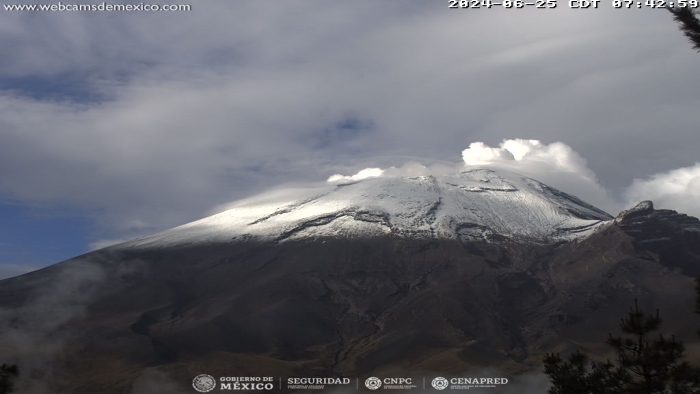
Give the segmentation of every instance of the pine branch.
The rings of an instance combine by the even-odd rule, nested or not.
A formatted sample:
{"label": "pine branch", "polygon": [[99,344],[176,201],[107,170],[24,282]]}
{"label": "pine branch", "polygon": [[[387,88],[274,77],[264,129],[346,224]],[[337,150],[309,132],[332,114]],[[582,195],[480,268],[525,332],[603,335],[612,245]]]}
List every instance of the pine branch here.
{"label": "pine branch", "polygon": [[16,365],[12,365],[2,364],[0,367],[0,394],[10,393],[14,392],[14,384],[13,379],[19,375],[19,370]]}
{"label": "pine branch", "polygon": [[[700,21],[695,11],[690,6],[679,8],[667,8],[673,15],[673,19],[679,24],[679,28],[688,39],[694,49],[700,52]],[[697,294],[700,298],[700,293]]]}

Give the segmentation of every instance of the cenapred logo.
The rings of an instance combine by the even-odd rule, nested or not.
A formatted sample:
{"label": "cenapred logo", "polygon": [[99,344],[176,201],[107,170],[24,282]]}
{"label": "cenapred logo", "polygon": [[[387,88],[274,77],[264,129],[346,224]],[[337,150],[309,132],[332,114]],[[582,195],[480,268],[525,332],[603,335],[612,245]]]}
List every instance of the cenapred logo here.
{"label": "cenapred logo", "polygon": [[365,385],[368,389],[372,390],[376,390],[380,388],[382,384],[382,383],[380,379],[376,377],[370,377],[365,381]]}
{"label": "cenapred logo", "polygon": [[215,378],[210,375],[206,374],[200,374],[194,378],[192,383],[193,387],[196,391],[204,393],[212,391],[216,386],[216,382]]}
{"label": "cenapred logo", "polygon": [[443,377],[435,377],[431,383],[434,388],[438,390],[443,390],[448,388],[454,390],[465,390],[473,388],[495,388],[499,386],[508,384],[508,378],[490,378],[480,377],[458,378],[450,378],[449,380]]}
{"label": "cenapred logo", "polygon": [[446,378],[442,377],[437,377],[433,379],[431,383],[434,388],[438,390],[442,390],[446,389],[449,385],[449,381]]}

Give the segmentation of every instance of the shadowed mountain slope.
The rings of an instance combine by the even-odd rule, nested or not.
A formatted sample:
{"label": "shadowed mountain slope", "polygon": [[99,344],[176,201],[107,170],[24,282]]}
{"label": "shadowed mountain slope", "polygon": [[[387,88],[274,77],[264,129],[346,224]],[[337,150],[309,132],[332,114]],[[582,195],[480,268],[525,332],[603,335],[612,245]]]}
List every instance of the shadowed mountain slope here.
{"label": "shadowed mountain slope", "polygon": [[32,379],[22,383],[39,393],[42,385],[54,393],[128,393],[135,390],[147,374],[159,370],[190,393],[191,378],[203,372],[214,376],[343,377],[401,374],[460,374],[490,366],[507,375],[539,370],[544,351],[580,348],[605,356],[604,340],[636,298],[644,308],[661,308],[665,331],[693,341],[700,323],[693,314],[693,281],[700,263],[700,223],[696,219],[644,203],[614,218],[579,200],[528,178],[482,170],[446,177],[367,179],[354,184],[323,186],[324,191],[308,190],[245,201],[231,210],[166,232],[97,251],[32,273],[0,282],[0,303],[3,334],[0,338],[2,361],[19,363]]}

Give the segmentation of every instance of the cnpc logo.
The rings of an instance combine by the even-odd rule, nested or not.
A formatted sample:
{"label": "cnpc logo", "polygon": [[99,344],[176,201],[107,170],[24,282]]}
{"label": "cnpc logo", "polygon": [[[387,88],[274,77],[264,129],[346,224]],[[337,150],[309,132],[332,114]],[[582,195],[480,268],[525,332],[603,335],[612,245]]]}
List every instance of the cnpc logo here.
{"label": "cnpc logo", "polygon": [[416,386],[412,384],[412,378],[387,378],[381,379],[377,377],[369,377],[365,382],[365,386],[371,390],[376,390],[380,388],[391,389],[405,389],[416,388]]}
{"label": "cnpc logo", "polygon": [[371,377],[367,379],[366,378],[365,385],[366,387],[371,390],[375,390],[380,388],[382,384],[381,380],[379,378],[375,377]]}

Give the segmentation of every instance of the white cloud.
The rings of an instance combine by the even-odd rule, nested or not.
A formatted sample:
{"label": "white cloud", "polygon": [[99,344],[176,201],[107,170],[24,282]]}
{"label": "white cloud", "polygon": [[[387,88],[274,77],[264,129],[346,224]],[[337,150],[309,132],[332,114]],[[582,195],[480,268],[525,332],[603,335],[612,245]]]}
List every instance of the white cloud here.
{"label": "white cloud", "polygon": [[469,147],[462,152],[462,157],[466,165],[486,165],[495,161],[506,160],[514,160],[514,156],[509,150],[502,148],[492,148],[481,142],[474,142],[469,145]]}
{"label": "white cloud", "polygon": [[[626,188],[622,185],[624,191],[622,201],[613,198],[599,182],[595,173],[589,168],[586,160],[570,146],[562,142],[544,143],[538,140],[517,138],[504,140],[496,147],[492,147],[482,142],[473,142],[462,153],[464,165],[469,166],[509,170],[538,180],[567,193],[572,194],[614,215],[644,200],[652,200],[657,208],[673,209],[700,218],[700,163],[690,166],[652,175],[646,179],[636,179]],[[458,165],[441,163],[426,166],[414,161],[398,167],[381,168],[367,168],[352,176],[334,175],[328,178],[327,182],[350,181],[362,179],[372,176],[401,176],[434,175],[454,172]]]}
{"label": "white cloud", "polygon": [[[545,166],[557,172],[571,173],[595,181],[595,175],[587,166],[587,161],[569,146],[561,142],[556,142],[549,144],[545,144],[538,140],[514,139],[502,140],[498,148],[492,148],[481,142],[474,142],[466,149],[461,152],[465,164],[470,166],[489,165],[506,165],[514,167]],[[523,169],[528,172],[528,167]]]}
{"label": "white cloud", "polygon": [[[509,170],[533,178],[567,193],[572,194],[614,215],[620,211],[623,206],[610,197],[605,188],[599,183],[595,174],[587,165],[587,161],[571,147],[561,142],[546,144],[534,139],[509,139],[501,142],[498,147],[491,147],[482,142],[473,142],[462,153],[464,165],[469,166]],[[367,168],[351,176],[336,174],[329,177],[326,182],[353,181],[375,176],[401,176],[434,175],[452,173],[462,166],[455,164],[435,163],[427,167],[417,162],[409,162],[399,167],[390,167],[386,169],[374,168]]]}
{"label": "white cloud", "polygon": [[695,165],[652,175],[645,179],[635,179],[625,192],[626,201],[628,206],[632,206],[638,202],[644,200],[651,200],[655,203],[655,208],[662,208],[671,209],[694,216],[700,217],[700,163],[696,163]]}
{"label": "white cloud", "polygon": [[327,180],[327,182],[354,181],[368,178],[381,176],[384,172],[384,170],[377,168],[366,168],[353,175],[349,176],[345,176],[340,174],[335,174],[330,176]]}
{"label": "white cloud", "polygon": [[65,263],[62,268],[48,280],[34,287],[24,303],[0,310],[0,343],[3,353],[17,360],[17,364],[29,373],[20,374],[17,385],[22,388],[22,393],[43,394],[55,392],[49,388],[51,376],[57,361],[67,343],[81,332],[72,330],[68,322],[83,315],[89,303],[94,297],[104,280],[109,277],[118,280],[134,266],[126,268],[126,264],[117,264],[106,269],[100,264],[83,259]]}
{"label": "white cloud", "polygon": [[538,140],[528,139],[508,139],[502,141],[498,147],[491,147],[481,142],[473,142],[461,153],[466,166],[473,166],[501,168],[516,172],[531,177],[551,186],[578,197],[614,215],[618,213],[621,207],[609,194],[605,188],[600,184],[594,172],[589,168],[586,160],[571,147],[561,142],[546,144]]}

